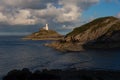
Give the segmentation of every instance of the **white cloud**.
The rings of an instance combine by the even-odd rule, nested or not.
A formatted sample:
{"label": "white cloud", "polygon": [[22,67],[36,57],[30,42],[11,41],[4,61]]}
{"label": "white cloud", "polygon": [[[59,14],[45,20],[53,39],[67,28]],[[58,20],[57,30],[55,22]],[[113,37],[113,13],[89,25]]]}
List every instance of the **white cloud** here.
{"label": "white cloud", "polygon": [[11,7],[24,8],[32,8],[32,6],[35,7],[33,6],[38,6],[38,4],[42,1],[40,0],[0,0],[0,5],[4,6],[5,7]]}
{"label": "white cloud", "polygon": [[0,14],[0,22],[6,22],[7,18],[1,11]]}
{"label": "white cloud", "polygon": [[15,13],[14,11],[14,14],[4,15],[1,11],[0,16],[0,22],[5,22],[11,25],[28,25],[35,24],[35,19],[30,17],[32,17],[32,16],[29,10],[20,10]]}
{"label": "white cloud", "polygon": [[58,23],[62,25],[67,23],[68,24],[74,23],[80,21],[80,18],[82,14],[82,12],[91,6],[99,2],[99,0],[0,0],[0,22],[4,22],[3,21],[11,25],[25,25],[42,24],[48,23],[51,24]]}
{"label": "white cloud", "polygon": [[69,26],[63,25],[62,28],[63,29],[73,30],[75,27],[71,26]]}
{"label": "white cloud", "polygon": [[19,12],[17,14],[16,12],[14,16],[11,16],[10,21],[9,23],[12,24],[23,24],[24,25],[35,24],[35,19],[30,18],[32,17],[32,16],[29,10],[19,10]]}
{"label": "white cloud", "polygon": [[79,9],[77,6],[71,5],[69,6],[68,5],[64,6],[62,9],[61,7],[61,12],[58,16],[57,14],[56,20],[59,22],[69,22],[78,20],[81,15],[80,7]]}
{"label": "white cloud", "polygon": [[118,13],[117,17],[120,18],[120,13]]}

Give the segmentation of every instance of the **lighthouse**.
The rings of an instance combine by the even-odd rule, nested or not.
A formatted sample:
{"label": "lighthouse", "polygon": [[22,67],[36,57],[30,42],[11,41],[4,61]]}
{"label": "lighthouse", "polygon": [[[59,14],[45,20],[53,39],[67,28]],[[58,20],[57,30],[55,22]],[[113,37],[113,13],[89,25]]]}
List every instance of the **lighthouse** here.
{"label": "lighthouse", "polygon": [[48,30],[48,25],[47,23],[45,29]]}
{"label": "lighthouse", "polygon": [[44,30],[48,30],[48,25],[47,23],[45,27],[43,27]]}

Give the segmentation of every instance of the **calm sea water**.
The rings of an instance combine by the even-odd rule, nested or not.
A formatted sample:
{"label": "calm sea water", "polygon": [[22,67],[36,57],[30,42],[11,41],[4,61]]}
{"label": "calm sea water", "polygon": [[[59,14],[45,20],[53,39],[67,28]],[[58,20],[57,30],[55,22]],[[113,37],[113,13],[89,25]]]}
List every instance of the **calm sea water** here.
{"label": "calm sea water", "polygon": [[13,69],[17,69],[28,68],[33,71],[37,69],[41,70],[42,69],[64,69],[75,68],[86,69],[84,68],[93,69],[107,69],[120,70],[120,50],[106,51],[105,50],[101,51],[96,50],[80,52],[70,52],[64,53],[66,52],[60,52],[54,49],[47,47],[44,46],[44,44],[49,42],[51,41],[33,41],[29,40],[27,41],[20,39],[23,37],[19,36],[0,36],[0,79],[9,71]]}

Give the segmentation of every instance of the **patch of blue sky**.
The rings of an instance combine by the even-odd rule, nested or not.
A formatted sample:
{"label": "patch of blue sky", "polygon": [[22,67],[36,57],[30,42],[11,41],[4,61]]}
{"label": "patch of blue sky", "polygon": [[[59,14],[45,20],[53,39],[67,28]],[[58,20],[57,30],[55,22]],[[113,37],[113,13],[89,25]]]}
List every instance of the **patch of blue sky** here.
{"label": "patch of blue sky", "polygon": [[87,10],[85,10],[82,14],[82,19],[86,19],[85,20],[89,18],[94,18],[108,16],[116,16],[119,12],[120,14],[120,3],[118,2],[119,3],[115,2],[112,1],[110,2],[101,1],[101,2],[91,7]]}

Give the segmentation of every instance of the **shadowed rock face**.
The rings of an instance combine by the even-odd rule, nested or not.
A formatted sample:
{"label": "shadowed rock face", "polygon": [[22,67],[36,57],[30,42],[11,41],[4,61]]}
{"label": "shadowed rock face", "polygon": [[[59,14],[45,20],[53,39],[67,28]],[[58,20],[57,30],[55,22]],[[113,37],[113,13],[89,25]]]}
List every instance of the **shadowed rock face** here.
{"label": "shadowed rock face", "polygon": [[109,32],[103,35],[95,40],[94,40],[88,42],[83,45],[85,49],[86,48],[87,49],[91,48],[98,49],[114,49],[112,48],[116,49],[114,48],[120,48],[120,30],[116,30],[116,31]]}
{"label": "shadowed rock face", "polygon": [[[120,45],[120,19],[110,16],[111,17],[105,17],[96,19],[86,24],[74,29],[73,31],[67,34],[64,38],[65,39],[63,39],[57,43],[57,45],[59,46],[57,46],[56,46],[54,42],[54,46],[52,42],[52,45],[53,47],[58,49],[62,49],[61,48],[65,50],[68,50],[68,49],[68,48],[72,47],[70,44],[72,43],[74,46],[73,48],[69,49],[71,52],[72,51],[75,49],[77,50],[75,51],[79,51],[89,48],[109,48],[107,49],[112,48],[120,47],[119,43]],[[64,48],[64,44],[68,47],[67,49],[65,46]],[[63,46],[59,48],[57,47],[60,46],[61,46],[61,45]],[[106,43],[109,42],[109,45]],[[59,42],[59,45],[58,45],[58,44]],[[99,42],[99,46],[98,44]],[[49,46],[51,46],[50,44]]]}
{"label": "shadowed rock face", "polygon": [[47,30],[41,29],[37,32],[33,33],[30,35],[24,38],[25,39],[38,40],[58,40],[62,38],[63,36],[56,32],[57,31],[51,30]]}

